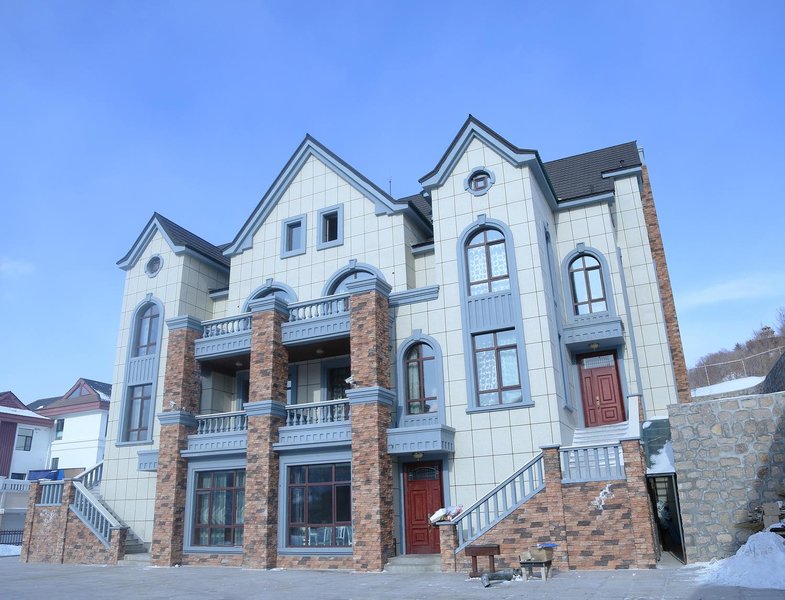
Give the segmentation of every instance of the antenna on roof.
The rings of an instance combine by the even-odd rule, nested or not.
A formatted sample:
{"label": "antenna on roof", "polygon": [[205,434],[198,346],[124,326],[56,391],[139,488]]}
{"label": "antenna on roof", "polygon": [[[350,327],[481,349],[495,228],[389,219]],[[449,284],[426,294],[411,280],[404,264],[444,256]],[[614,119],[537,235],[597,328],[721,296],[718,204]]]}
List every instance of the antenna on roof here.
{"label": "antenna on roof", "polygon": [[388,181],[389,193],[390,196],[392,196],[392,178],[390,177]]}

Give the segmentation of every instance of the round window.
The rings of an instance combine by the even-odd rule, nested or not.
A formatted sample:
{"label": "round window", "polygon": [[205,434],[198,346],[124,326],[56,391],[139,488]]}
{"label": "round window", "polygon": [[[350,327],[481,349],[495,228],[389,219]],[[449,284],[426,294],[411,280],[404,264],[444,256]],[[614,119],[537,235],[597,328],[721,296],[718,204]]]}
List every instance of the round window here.
{"label": "round window", "polygon": [[474,169],[465,180],[464,185],[465,189],[473,195],[478,196],[485,194],[495,182],[495,176],[493,172],[483,167],[479,167]]}
{"label": "round window", "polygon": [[145,267],[146,274],[150,277],[155,277],[160,271],[162,267],[162,259],[159,255],[155,255],[149,259]]}

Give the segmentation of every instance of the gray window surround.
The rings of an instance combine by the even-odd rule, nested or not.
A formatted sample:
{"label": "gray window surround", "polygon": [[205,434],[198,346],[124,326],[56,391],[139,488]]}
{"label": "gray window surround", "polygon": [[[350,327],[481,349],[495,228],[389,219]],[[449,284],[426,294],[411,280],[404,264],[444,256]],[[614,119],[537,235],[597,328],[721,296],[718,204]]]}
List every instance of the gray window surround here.
{"label": "gray window surround", "polygon": [[[568,253],[563,260],[561,267],[562,287],[567,324],[576,324],[584,321],[600,319],[604,317],[613,318],[617,316],[612,285],[611,286],[609,265],[603,253],[594,248],[587,246],[583,243],[578,243],[575,249]],[[576,315],[574,311],[572,281],[569,270],[571,264],[574,260],[582,255],[586,255],[596,259],[600,265],[601,277],[605,292],[607,307],[607,311],[595,312],[584,315]]]}
{"label": "gray window surround", "polygon": [[[282,221],[281,226],[281,233],[280,256],[282,259],[304,254],[307,249],[307,214],[300,215],[288,218]],[[301,231],[301,236],[299,245],[290,249],[287,248],[288,229],[296,224],[299,224]]]}
{"label": "gray window surround", "polygon": [[[157,389],[163,333],[165,326],[165,315],[163,303],[149,292],[143,301],[138,304],[134,311],[130,328],[131,336],[128,343],[126,360],[124,372],[125,376],[118,423],[118,433],[115,446],[149,445],[153,443],[152,435],[157,403]],[[158,337],[155,354],[146,356],[152,356],[153,366],[149,377],[144,382],[136,381],[131,386],[127,383],[130,363],[133,357],[134,339],[137,334],[137,319],[151,303],[157,305],[159,312],[159,318]],[[129,441],[124,439],[128,420],[129,399],[133,386],[151,384],[151,402],[148,426],[148,436],[146,440]]]}
{"label": "gray window surround", "polygon": [[421,330],[417,329],[412,331],[412,334],[400,343],[396,355],[396,370],[397,404],[395,411],[396,422],[398,427],[406,427],[408,423],[413,425],[415,421],[419,424],[429,415],[406,415],[406,375],[404,366],[406,353],[414,345],[422,343],[427,345],[433,350],[435,363],[437,394],[437,410],[433,416],[438,424],[445,424],[445,405],[443,359],[441,347],[435,338],[425,334]]}
{"label": "gray window surround", "polygon": [[320,396],[322,401],[328,401],[329,371],[332,369],[346,367],[351,367],[351,360],[350,355],[343,355],[345,356],[333,357],[322,360],[320,366]]}
{"label": "gray window surround", "polygon": [[[485,214],[480,214],[474,222],[464,229],[458,239],[456,253],[459,272],[459,284],[467,391],[467,413],[526,408],[533,406],[529,384],[526,350],[522,324],[523,320],[518,280],[518,274],[515,257],[513,236],[508,226],[499,220],[487,218]],[[493,296],[494,292],[469,296],[468,266],[466,253],[468,241],[479,231],[487,228],[497,230],[504,236],[510,287],[511,300],[509,308],[513,320],[503,323],[494,322],[495,315],[487,322],[473,326],[469,314],[469,300]],[[492,332],[501,330],[513,330],[515,334],[518,358],[519,374],[521,384],[522,402],[513,404],[490,406],[480,406],[476,387],[475,360],[473,338],[475,334]]]}
{"label": "gray window surround", "polygon": [[[163,268],[164,262],[163,257],[159,254],[155,254],[149,258],[145,264],[144,271],[146,275],[150,278],[154,278],[160,273]],[[154,259],[158,259],[158,268],[154,270],[151,265],[153,263]]]}
{"label": "gray window surround", "polygon": [[377,268],[369,264],[359,262],[355,259],[351,259],[347,265],[339,269],[328,279],[323,288],[322,293],[322,297],[326,297],[334,294],[336,289],[346,277],[357,271],[364,271],[373,275],[382,282],[387,283],[383,273]]}
{"label": "gray window surround", "polygon": [[236,469],[246,469],[247,463],[244,453],[234,457],[221,457],[197,459],[191,459],[188,464],[188,470],[185,509],[183,549],[184,553],[234,554],[243,554],[243,546],[196,546],[192,543],[194,526],[194,500],[196,476],[197,472]]}
{"label": "gray window surround", "polygon": [[270,295],[270,293],[281,293],[285,298],[288,303],[292,303],[297,302],[297,295],[294,289],[285,283],[268,278],[264,284],[253,290],[253,291],[244,302],[242,311],[243,313],[250,312],[249,304],[255,300]]}
{"label": "gray window surround", "polygon": [[[472,195],[478,197],[487,194],[491,187],[495,184],[496,178],[495,173],[491,170],[484,166],[477,166],[479,167],[474,167],[464,180],[464,189]],[[488,176],[488,183],[487,187],[477,190],[472,189],[471,184],[472,179],[480,173],[486,173]]]}
{"label": "gray window surround", "polygon": [[[399,553],[405,556],[406,543],[405,528],[405,472],[404,465],[415,461],[405,460],[401,456],[398,460],[393,462],[394,477],[398,480],[398,488],[394,490],[394,501],[398,506],[398,513],[400,517],[397,521],[397,525],[396,529],[401,543],[399,547]],[[450,469],[450,465],[451,459],[446,457],[435,457],[433,458],[423,458],[424,461],[441,463],[442,490],[443,492],[443,506],[452,506],[450,490],[451,490]]]}
{"label": "gray window surround", "polygon": [[334,450],[332,451],[300,452],[284,453],[280,454],[279,464],[278,538],[277,543],[279,555],[351,555],[353,551],[353,546],[343,547],[312,547],[296,548],[287,546],[288,516],[288,466],[352,462],[352,450]]}
{"label": "gray window surround", "polygon": [[[344,209],[343,204],[338,204],[318,210],[317,215],[317,241],[316,245],[317,251],[339,246],[343,245],[344,241]],[[324,241],[324,230],[326,217],[334,214],[337,216],[337,236],[335,240],[328,241]]]}

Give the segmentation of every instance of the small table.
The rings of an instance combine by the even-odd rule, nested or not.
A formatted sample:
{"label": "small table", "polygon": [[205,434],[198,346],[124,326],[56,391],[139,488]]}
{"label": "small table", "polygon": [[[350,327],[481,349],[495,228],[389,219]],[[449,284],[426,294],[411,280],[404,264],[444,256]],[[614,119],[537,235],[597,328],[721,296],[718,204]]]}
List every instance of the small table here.
{"label": "small table", "polygon": [[489,569],[491,573],[495,573],[495,556],[500,553],[500,545],[474,545],[465,547],[465,552],[467,556],[471,557],[472,561],[472,570],[469,576],[472,577],[480,577],[481,574],[478,569],[477,560],[477,556],[488,556],[489,560]]}
{"label": "small table", "polygon": [[540,567],[541,571],[541,579],[545,582],[548,578],[552,564],[552,560],[540,561],[528,560],[519,562],[525,574],[524,577],[526,581],[533,576],[533,567]]}

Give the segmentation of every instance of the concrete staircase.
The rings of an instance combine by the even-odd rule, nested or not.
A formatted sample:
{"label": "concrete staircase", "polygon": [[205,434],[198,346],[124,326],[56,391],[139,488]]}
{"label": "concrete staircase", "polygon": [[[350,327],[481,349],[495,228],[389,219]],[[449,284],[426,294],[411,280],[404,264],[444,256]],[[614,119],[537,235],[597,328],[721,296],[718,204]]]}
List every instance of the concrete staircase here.
{"label": "concrete staircase", "polygon": [[436,573],[441,572],[441,560],[439,554],[411,554],[398,556],[391,558],[385,566],[384,572],[397,573]]}
{"label": "concrete staircase", "polygon": [[628,436],[628,422],[624,422],[616,424],[577,429],[575,430],[571,447],[603,446],[604,445],[618,444],[619,440]]}
{"label": "concrete staircase", "polygon": [[142,552],[138,553],[134,553],[126,554],[124,558],[118,562],[118,566],[126,566],[139,567],[150,566],[151,562],[150,554],[147,552]]}

